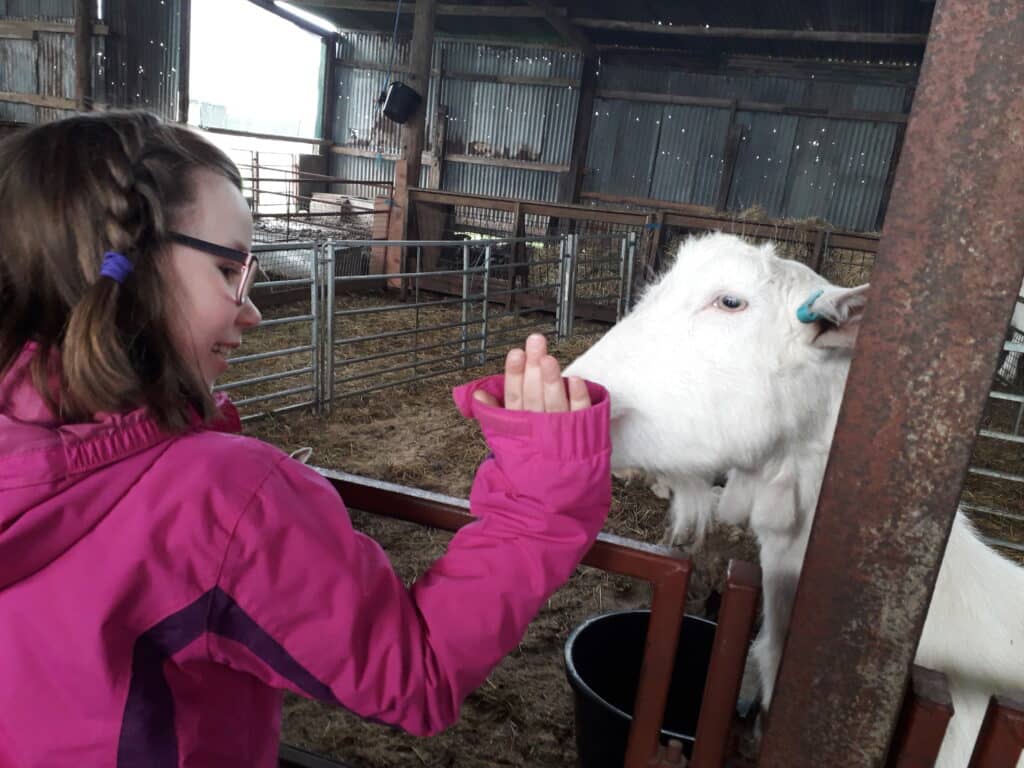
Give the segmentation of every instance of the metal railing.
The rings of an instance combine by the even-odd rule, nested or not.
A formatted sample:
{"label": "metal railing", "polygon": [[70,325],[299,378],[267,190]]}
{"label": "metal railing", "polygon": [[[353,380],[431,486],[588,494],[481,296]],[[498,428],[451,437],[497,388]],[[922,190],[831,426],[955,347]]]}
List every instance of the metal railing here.
{"label": "metal railing", "polygon": [[[304,242],[255,245],[263,277],[253,286],[256,303],[282,295],[292,300],[246,335],[246,346],[256,351],[230,359],[230,376],[215,389],[232,393],[245,421],[304,408],[325,412],[333,402],[481,366],[503,357],[507,347],[536,330],[564,339],[573,335],[578,293],[591,310],[604,309],[608,321],[620,319],[629,309],[636,239],[630,235],[562,236],[426,241],[335,240],[324,243]],[[382,261],[387,249],[403,249],[403,271],[382,274],[372,271],[376,253]]]}

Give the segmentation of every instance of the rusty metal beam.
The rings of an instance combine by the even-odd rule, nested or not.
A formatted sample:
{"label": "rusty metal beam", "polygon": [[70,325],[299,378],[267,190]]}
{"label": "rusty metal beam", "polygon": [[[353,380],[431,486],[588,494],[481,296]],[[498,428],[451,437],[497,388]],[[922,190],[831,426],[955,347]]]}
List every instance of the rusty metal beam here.
{"label": "rusty metal beam", "polygon": [[[627,745],[625,768],[648,768],[657,746],[679,634],[692,563],[669,549],[602,533],[584,558],[583,563],[606,571],[649,581],[652,587],[651,612],[634,713]],[[321,468],[316,468],[339,493],[350,508],[446,530],[454,531],[478,519],[469,514],[469,501]],[[716,644],[711,660],[728,678],[739,673],[735,652],[724,655],[716,634]],[[727,614],[724,603],[721,616],[724,625],[742,624],[742,609],[746,596],[738,596]],[[756,579],[748,564],[741,564],[736,573],[736,585],[745,589]],[[735,611],[739,619],[729,618]]]}
{"label": "rusty metal beam", "polygon": [[886,756],[1001,345],[1024,269],[1024,156],[1020,129],[1024,122],[1024,68],[1011,63],[1024,61],[1024,5],[1017,0],[939,0],[875,267],[869,305],[856,350],[798,589],[761,755],[761,768],[881,766]]}

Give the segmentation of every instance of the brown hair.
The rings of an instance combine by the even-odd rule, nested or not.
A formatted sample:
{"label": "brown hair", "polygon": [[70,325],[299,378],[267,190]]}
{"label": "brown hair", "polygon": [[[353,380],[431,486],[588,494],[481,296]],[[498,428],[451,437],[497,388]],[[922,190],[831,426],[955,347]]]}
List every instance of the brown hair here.
{"label": "brown hair", "polygon": [[[41,347],[31,366],[34,385],[65,422],[90,421],[99,412],[121,412],[144,405],[166,430],[183,430],[197,414],[205,422],[217,415],[212,396],[200,378],[173,348],[168,331],[168,301],[161,256],[168,244],[168,235],[195,197],[195,173],[202,168],[221,174],[241,189],[238,169],[223,152],[186,127],[166,123],[149,113],[133,111],[78,116],[25,129],[0,143],[0,373],[7,370],[28,341]],[[98,275],[105,251],[120,252],[135,266],[123,284]],[[62,373],[59,393],[47,387],[46,369],[54,351],[59,352]]]}

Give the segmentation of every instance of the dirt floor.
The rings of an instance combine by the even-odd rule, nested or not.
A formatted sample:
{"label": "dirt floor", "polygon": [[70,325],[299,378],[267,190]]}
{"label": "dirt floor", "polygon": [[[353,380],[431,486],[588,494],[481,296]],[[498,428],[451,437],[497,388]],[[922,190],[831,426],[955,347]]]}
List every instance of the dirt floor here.
{"label": "dirt floor", "polygon": [[[572,695],[564,673],[563,645],[571,629],[588,616],[616,609],[649,606],[647,584],[582,566],[568,584],[555,594],[530,627],[522,643],[465,703],[460,721],[441,736],[422,740],[362,720],[339,710],[289,695],[284,706],[283,739],[287,742],[362,768],[422,766],[562,768],[576,763]],[[475,424],[462,418],[450,400],[450,388],[469,379],[501,370],[497,358],[485,366],[341,400],[325,418],[303,411],[248,422],[245,430],[288,451],[307,446],[314,450],[309,463],[460,497],[467,496],[476,467],[488,451]],[[449,534],[354,511],[354,524],[382,544],[400,575],[409,583],[444,551]],[[757,561],[753,539],[738,529],[723,527],[712,533],[706,546],[694,556],[696,566],[687,603],[687,611],[703,616],[709,595],[720,587],[729,558]],[[605,531],[649,542],[661,540],[666,520],[666,503],[642,487],[630,487],[616,480],[613,505]],[[969,478],[964,498],[979,503],[1024,508],[1019,491],[981,478]],[[309,330],[300,324],[261,329],[262,336],[247,340],[246,352],[308,344]],[[1006,471],[1021,471],[1021,461],[987,439],[978,441],[976,460]],[[388,315],[344,318],[348,336],[401,328],[404,321]],[[564,365],[592,344],[600,327],[582,325],[581,335],[551,349]],[[988,535],[1023,540],[1024,530],[1008,521],[989,518],[983,526]],[[296,353],[287,359],[259,362],[261,372],[290,370],[308,363],[308,353]],[[302,377],[240,389],[235,399],[291,386]],[[353,345],[345,354],[350,357],[371,357],[387,347],[378,341]],[[986,415],[986,425],[1003,430],[1010,416],[995,408]],[[264,313],[270,317],[283,317],[307,311],[301,306],[284,306]],[[518,339],[527,333],[519,317],[508,320]],[[347,306],[372,306],[375,299],[353,297]],[[435,339],[428,334],[417,338],[417,346],[431,345]],[[242,379],[255,373],[241,367],[231,375]],[[356,374],[379,360],[349,366]],[[376,379],[354,381],[349,387],[371,386]],[[421,319],[426,325],[432,320],[427,310]],[[296,403],[309,394],[298,394],[290,400]],[[391,364],[403,363],[408,357],[395,357]]]}

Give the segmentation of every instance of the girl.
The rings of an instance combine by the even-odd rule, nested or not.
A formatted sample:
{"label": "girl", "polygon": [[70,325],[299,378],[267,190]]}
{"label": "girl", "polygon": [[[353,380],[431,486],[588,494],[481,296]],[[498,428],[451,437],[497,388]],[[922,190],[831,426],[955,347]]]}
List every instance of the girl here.
{"label": "girl", "polygon": [[494,454],[478,470],[470,501],[478,521],[455,534],[445,555],[407,590],[376,543],[353,531],[341,500],[324,478],[271,446],[240,435],[237,412],[209,390],[245,331],[261,320],[247,293],[252,281],[251,222],[233,163],[195,133],[139,112],[76,117],[26,130],[0,144],[0,612],[0,766],[275,766],[282,690],[290,690],[426,736],[454,722],[462,701],[518,642],[535,612],[570,575],[603,524],[610,503],[608,403],[604,390],[574,379],[567,390],[539,335],[507,357],[505,375],[465,385],[454,394],[462,413],[477,418]]}

